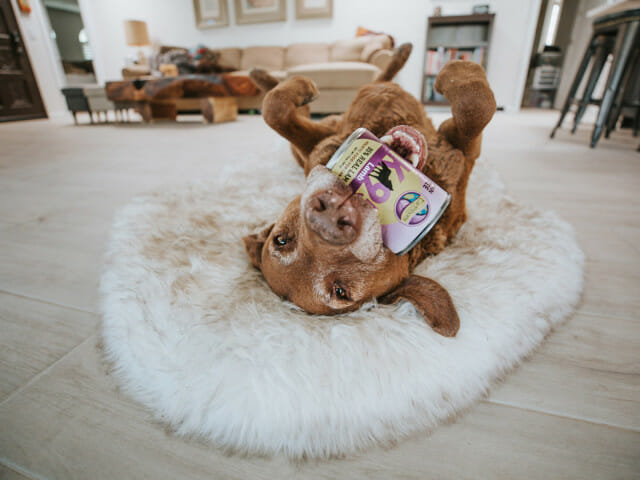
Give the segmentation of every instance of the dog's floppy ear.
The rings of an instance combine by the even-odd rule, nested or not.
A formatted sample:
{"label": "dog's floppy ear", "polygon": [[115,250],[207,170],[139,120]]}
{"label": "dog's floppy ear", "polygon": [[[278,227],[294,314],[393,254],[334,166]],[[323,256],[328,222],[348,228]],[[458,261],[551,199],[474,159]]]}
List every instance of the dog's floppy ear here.
{"label": "dog's floppy ear", "polygon": [[409,300],[422,315],[427,323],[438,333],[447,337],[454,337],[458,331],[460,323],[459,318],[452,300],[448,292],[436,282],[430,279],[416,275],[410,275],[393,291],[377,299],[381,304],[393,304],[402,299]]}
{"label": "dog's floppy ear", "polygon": [[260,269],[261,265],[262,250],[269,235],[275,224],[271,224],[270,226],[260,232],[243,237],[243,242],[247,253],[253,265]]}

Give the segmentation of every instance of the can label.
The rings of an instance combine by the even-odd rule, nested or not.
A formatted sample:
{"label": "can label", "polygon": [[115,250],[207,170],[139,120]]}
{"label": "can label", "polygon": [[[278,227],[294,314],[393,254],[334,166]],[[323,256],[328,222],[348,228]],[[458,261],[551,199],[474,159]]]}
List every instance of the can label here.
{"label": "can label", "polygon": [[382,229],[383,242],[392,252],[401,255],[407,252],[421,240],[443,214],[450,201],[450,195],[420,171],[392,150],[369,131],[360,127],[345,142],[333,156],[327,165],[328,169],[349,185],[354,193],[362,196],[377,209]]}

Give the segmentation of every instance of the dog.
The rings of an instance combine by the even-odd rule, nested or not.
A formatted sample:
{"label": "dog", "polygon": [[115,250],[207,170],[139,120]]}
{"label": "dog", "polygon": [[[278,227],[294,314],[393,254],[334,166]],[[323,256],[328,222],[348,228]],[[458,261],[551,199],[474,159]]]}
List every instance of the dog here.
{"label": "dog", "polygon": [[[261,69],[253,69],[250,77],[266,92],[262,112],[265,123],[291,143],[292,153],[307,177],[305,190],[289,204],[276,222],[262,231],[242,238],[252,265],[260,269],[271,289],[277,294],[312,314],[331,315],[353,311],[372,299],[382,304],[392,304],[402,299],[410,301],[433,329],[443,336],[452,337],[458,332],[460,321],[449,293],[435,281],[410,273],[427,256],[442,252],[466,220],[465,195],[468,180],[481,146],[481,133],[495,113],[496,103],[482,67],[473,62],[455,61],[447,63],[436,78],[435,89],[444,95],[451,104],[452,116],[436,130],[419,101],[391,80],[409,58],[411,43],[397,48],[389,65],[373,83],[362,87],[343,116],[329,116],[318,122],[311,120],[308,104],[318,96],[318,89],[308,77],[296,76],[280,82]],[[380,225],[375,208],[358,195],[352,195],[351,189],[324,166],[349,135],[359,127],[365,127],[379,137],[400,125],[406,125],[420,133],[426,140],[428,154],[418,165],[424,173],[451,195],[451,204],[426,236],[408,254],[396,255],[383,245]],[[407,154],[407,145],[392,137],[389,143],[394,150]]]}

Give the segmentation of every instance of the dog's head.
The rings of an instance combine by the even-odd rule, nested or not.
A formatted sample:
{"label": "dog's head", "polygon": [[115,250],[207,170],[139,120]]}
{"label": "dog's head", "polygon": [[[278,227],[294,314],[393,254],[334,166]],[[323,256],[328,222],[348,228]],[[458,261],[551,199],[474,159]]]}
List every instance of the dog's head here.
{"label": "dog's head", "polygon": [[244,237],[245,247],[252,263],[261,270],[268,283],[275,293],[311,313],[328,315],[353,311],[369,300],[377,299],[381,303],[394,303],[402,298],[411,301],[434,329],[445,336],[455,336],[459,325],[458,315],[446,290],[430,279],[410,274],[406,256],[397,256],[383,245],[377,211],[358,195],[352,195],[350,188],[323,166],[316,166],[309,175],[304,193],[290,203],[275,224],[258,233]]}

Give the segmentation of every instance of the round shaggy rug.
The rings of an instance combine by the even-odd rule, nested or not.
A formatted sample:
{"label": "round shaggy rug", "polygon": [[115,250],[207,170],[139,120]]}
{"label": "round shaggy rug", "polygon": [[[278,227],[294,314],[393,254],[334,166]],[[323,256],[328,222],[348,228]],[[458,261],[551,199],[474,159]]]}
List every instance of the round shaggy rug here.
{"label": "round shaggy rug", "polygon": [[431,429],[486,394],[491,384],[516,365],[574,310],[582,291],[584,259],[571,227],[552,213],[525,208],[508,197],[495,172],[483,162],[477,163],[468,187],[468,220],[449,248],[420,265],[416,273],[435,279],[450,292],[462,325],[456,338],[445,338],[435,333],[407,302],[388,307],[372,303],[351,314],[334,317],[311,316],[274,295],[259,272],[250,265],[240,238],[272,222],[291,198],[300,193],[305,179],[286,149],[278,147],[269,157],[269,169],[258,163],[224,169],[215,180],[138,197],[118,213],[113,226],[101,286],[104,350],[125,390],[180,434],[195,435],[229,451],[262,454],[283,453],[292,457],[322,457],[349,454],[375,444],[389,444],[412,433]]}

